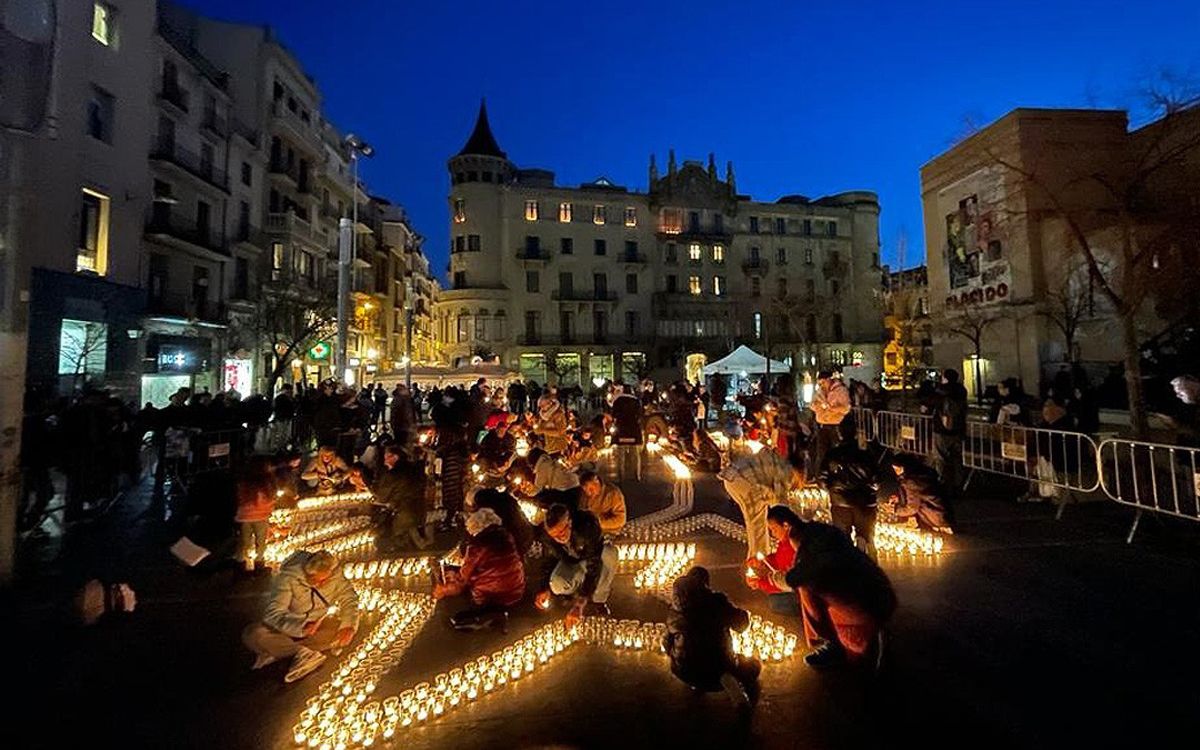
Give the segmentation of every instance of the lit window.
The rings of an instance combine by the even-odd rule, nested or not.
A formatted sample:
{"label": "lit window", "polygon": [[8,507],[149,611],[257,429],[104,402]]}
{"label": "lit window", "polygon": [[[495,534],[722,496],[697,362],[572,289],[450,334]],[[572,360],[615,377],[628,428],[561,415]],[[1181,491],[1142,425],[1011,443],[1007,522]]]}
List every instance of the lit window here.
{"label": "lit window", "polygon": [[536,200],[527,200],[525,203],[525,219],[528,221],[537,221],[539,217],[539,210],[538,212],[539,205]]}
{"label": "lit window", "polygon": [[79,235],[77,253],[76,270],[101,275],[106,274],[109,230],[110,202],[108,197],[95,191],[83,188],[81,198]]}
{"label": "lit window", "polygon": [[455,199],[454,204],[454,223],[461,223],[465,222],[465,199]]}
{"label": "lit window", "polygon": [[278,280],[281,274],[284,266],[284,245],[280,242],[272,242],[272,278]]}
{"label": "lit window", "polygon": [[702,286],[701,277],[697,275],[689,276],[689,293],[694,296],[699,296],[702,292]]}
{"label": "lit window", "polygon": [[114,20],[115,13],[113,7],[105,3],[99,2],[93,2],[93,16],[92,35],[95,40],[106,46],[110,46],[113,42]]}
{"label": "lit window", "polygon": [[605,225],[607,216],[606,206],[602,205],[595,205],[593,215],[593,223],[597,225]]}
{"label": "lit window", "polygon": [[689,260],[693,262],[699,262],[702,256],[702,252],[700,244],[696,243],[691,243],[689,246]]}
{"label": "lit window", "polygon": [[559,221],[563,223],[570,223],[572,220],[573,207],[571,203],[567,202],[562,202],[559,207]]}
{"label": "lit window", "polygon": [[683,211],[679,208],[662,208],[660,216],[659,231],[666,234],[678,234],[682,232],[683,224]]}
{"label": "lit window", "polygon": [[753,312],[753,333],[755,339],[762,339],[762,316],[761,312]]}
{"label": "lit window", "polygon": [[713,262],[719,264],[724,262],[725,258],[724,245],[717,244],[712,247],[712,256]]}
{"label": "lit window", "polygon": [[624,213],[624,223],[626,227],[636,227],[637,223],[637,211],[636,207],[626,207]]}
{"label": "lit window", "polygon": [[723,296],[725,293],[725,281],[724,277],[718,276],[713,276],[713,292],[715,296]]}
{"label": "lit window", "polygon": [[58,374],[78,376],[89,375],[101,375],[105,372],[107,348],[107,327],[105,323],[68,319],[63,319],[60,335]]}

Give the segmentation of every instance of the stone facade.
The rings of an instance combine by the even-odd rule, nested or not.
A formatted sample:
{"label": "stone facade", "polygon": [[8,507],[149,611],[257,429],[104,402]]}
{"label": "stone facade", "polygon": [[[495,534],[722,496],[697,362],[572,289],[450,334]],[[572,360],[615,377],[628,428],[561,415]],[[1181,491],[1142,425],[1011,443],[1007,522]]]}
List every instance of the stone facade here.
{"label": "stone facade", "polygon": [[576,187],[558,186],[549,170],[517,168],[498,147],[482,107],[476,127],[464,149],[449,160],[451,231],[450,288],[442,292],[436,314],[437,331],[450,364],[490,356],[538,381],[552,376],[569,383],[653,373],[660,377],[679,377],[686,361],[723,356],[738,343],[748,343],[777,357],[795,355],[798,362],[844,365],[850,376],[871,379],[878,375],[882,326],[876,298],[879,276],[878,201],[874,193],[859,190],[815,200],[792,195],[769,204],[738,193],[731,163],[719,178],[714,160],[676,164],[673,152],[661,176],[652,157],[647,192],[634,191],[603,178]]}

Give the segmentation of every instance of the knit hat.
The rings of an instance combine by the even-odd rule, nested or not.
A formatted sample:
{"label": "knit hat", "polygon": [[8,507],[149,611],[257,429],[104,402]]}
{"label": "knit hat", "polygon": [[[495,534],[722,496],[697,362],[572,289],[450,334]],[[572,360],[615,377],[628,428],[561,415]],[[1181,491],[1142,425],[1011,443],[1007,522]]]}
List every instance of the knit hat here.
{"label": "knit hat", "polygon": [[465,523],[468,534],[473,537],[476,536],[489,526],[502,524],[501,519],[495,511],[489,508],[482,508],[472,513],[466,517]]}

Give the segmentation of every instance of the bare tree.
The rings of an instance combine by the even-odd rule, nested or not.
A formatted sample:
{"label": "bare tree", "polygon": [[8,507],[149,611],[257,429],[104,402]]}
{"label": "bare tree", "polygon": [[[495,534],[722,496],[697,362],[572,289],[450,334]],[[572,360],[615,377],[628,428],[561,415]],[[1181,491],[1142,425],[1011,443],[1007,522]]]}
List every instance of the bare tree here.
{"label": "bare tree", "polygon": [[982,341],[986,331],[998,319],[972,305],[964,305],[944,319],[939,326],[944,333],[961,337],[971,345],[976,402],[982,402],[982,374],[980,370],[980,363],[983,353]]}
{"label": "bare tree", "polygon": [[1070,251],[1080,254],[1099,293],[1107,300],[1119,325],[1131,425],[1136,435],[1144,435],[1148,428],[1143,389],[1138,318],[1145,301],[1170,282],[1160,271],[1161,258],[1187,248],[1195,265],[1195,248],[1186,244],[1194,235],[1192,223],[1180,212],[1189,191],[1186,164],[1200,153],[1200,110],[1195,87],[1162,73],[1159,80],[1142,91],[1154,120],[1129,137],[1129,151],[1111,159],[1084,159],[1071,174],[1053,173],[1004,154],[992,147],[984,148],[991,162],[1005,169],[1025,195],[1027,204],[1052,214],[1065,224]]}
{"label": "bare tree", "polygon": [[[769,360],[773,351],[780,347],[794,355],[797,347],[806,355],[820,338],[815,321],[822,310],[829,308],[820,297],[794,294],[773,296],[768,303],[769,319],[764,321],[764,340],[765,354]],[[797,360],[793,355],[793,370]],[[814,322],[810,331],[810,317]]]}
{"label": "bare tree", "polygon": [[[74,378],[73,387],[78,388],[84,383],[92,365],[99,359],[99,370],[104,372],[103,358],[107,352],[108,336],[107,326],[103,323],[87,321],[81,321],[82,326],[72,326],[70,331],[65,330],[61,338],[60,353],[60,374],[69,374]],[[63,363],[69,364],[69,373],[63,371]]]}
{"label": "bare tree", "polygon": [[1066,265],[1066,269],[1057,281],[1047,290],[1045,307],[1039,311],[1040,315],[1055,326],[1063,336],[1066,360],[1074,364],[1078,358],[1077,338],[1080,326],[1095,311],[1094,287],[1091,281],[1091,273],[1084,260],[1075,255]]}
{"label": "bare tree", "polygon": [[263,286],[255,313],[238,319],[233,325],[234,333],[247,349],[273,352],[275,364],[267,378],[267,394],[274,393],[275,385],[291,365],[292,361],[318,343],[334,335],[337,323],[336,296],[328,289],[329,283],[318,283],[317,288],[295,283],[297,279],[290,279]]}
{"label": "bare tree", "polygon": [[923,291],[920,287],[904,281],[902,276],[899,281],[888,283],[878,294],[878,300],[882,310],[885,326],[897,348],[900,364],[902,402],[907,405],[909,384],[919,360],[915,361],[913,353],[922,344],[923,334],[929,320],[922,307]]}

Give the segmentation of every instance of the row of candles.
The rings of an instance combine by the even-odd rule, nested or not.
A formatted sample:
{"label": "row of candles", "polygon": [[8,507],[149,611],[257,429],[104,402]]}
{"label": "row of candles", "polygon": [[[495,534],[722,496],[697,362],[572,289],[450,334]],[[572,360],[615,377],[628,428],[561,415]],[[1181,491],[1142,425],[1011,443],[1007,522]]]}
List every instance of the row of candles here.
{"label": "row of candles", "polygon": [[746,536],[744,526],[716,514],[708,513],[681,518],[675,521],[627,530],[626,535],[639,541],[661,541],[698,532],[706,529],[710,529],[737,541],[746,542]]}
{"label": "row of candles", "polygon": [[748,657],[756,657],[764,663],[771,661],[778,662],[790,657],[794,654],[798,641],[797,635],[752,613],[749,627],[740,633],[732,633],[733,649],[735,653]]}
{"label": "row of candles", "polygon": [[306,524],[302,527],[294,530],[286,536],[269,542],[266,547],[264,558],[267,563],[273,565],[280,564],[296,551],[303,549],[311,550],[326,549],[332,552],[342,551],[351,547],[345,544],[349,537],[359,537],[355,532],[368,528],[371,522],[369,518],[363,516],[337,519],[313,524]]}
{"label": "row of candles", "polygon": [[327,510],[339,508],[353,508],[370,502],[373,498],[372,492],[367,491],[363,492],[351,492],[314,496],[300,499],[297,503],[296,508],[303,511],[316,510]]}
{"label": "row of candles", "polygon": [[346,578],[354,581],[363,580],[409,578],[420,576],[428,576],[432,569],[431,557],[411,557],[346,563],[343,567],[343,573]]}
{"label": "row of candles", "polygon": [[874,527],[874,544],[880,552],[900,554],[934,556],[940,554],[944,548],[944,537],[940,534],[911,526],[877,521]]}

